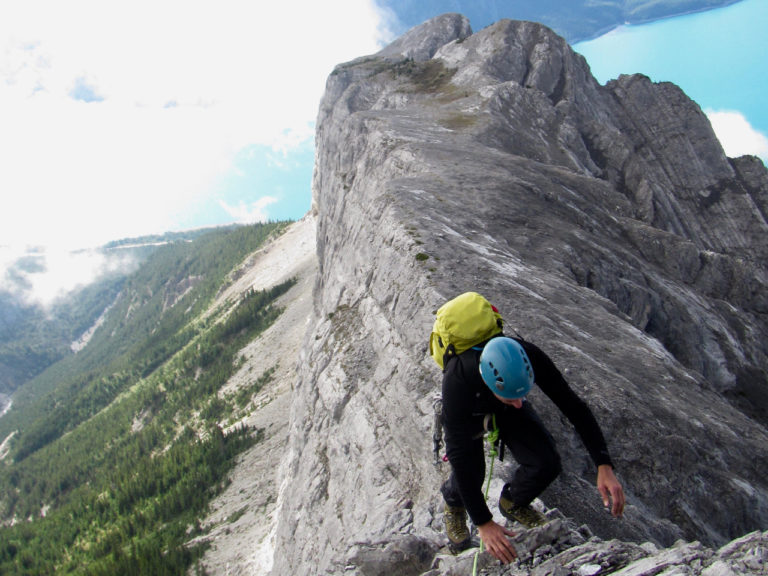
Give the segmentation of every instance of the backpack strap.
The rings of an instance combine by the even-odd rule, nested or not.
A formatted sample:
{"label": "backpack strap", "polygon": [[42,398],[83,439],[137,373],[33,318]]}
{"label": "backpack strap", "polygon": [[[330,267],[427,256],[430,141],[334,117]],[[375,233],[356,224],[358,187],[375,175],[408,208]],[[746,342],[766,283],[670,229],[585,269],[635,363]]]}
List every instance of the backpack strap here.
{"label": "backpack strap", "polygon": [[[446,349],[443,355],[443,371],[447,367],[448,361],[452,358],[456,356],[456,352],[454,344],[449,344]],[[442,344],[442,339],[439,338],[441,346]]]}

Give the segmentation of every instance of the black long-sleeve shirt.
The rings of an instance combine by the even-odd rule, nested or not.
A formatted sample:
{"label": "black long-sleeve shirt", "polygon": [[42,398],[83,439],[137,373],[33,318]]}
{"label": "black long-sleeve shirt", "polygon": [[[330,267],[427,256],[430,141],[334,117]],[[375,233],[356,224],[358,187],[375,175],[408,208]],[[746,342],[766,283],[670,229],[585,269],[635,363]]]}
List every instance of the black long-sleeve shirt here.
{"label": "black long-sleeve shirt", "polygon": [[[479,369],[480,351],[472,349],[452,359],[446,364],[442,383],[443,419],[447,455],[451,464],[456,482],[467,512],[475,525],[482,525],[493,518],[487,506],[481,488],[472,479],[476,477],[470,468],[476,460],[472,456],[479,445],[476,440],[483,432],[483,415],[493,413],[500,413],[505,406],[497,399],[483,381]],[[575,427],[596,466],[612,464],[604,436],[590,408],[570,387],[551,359],[535,345],[518,339],[530,359],[536,384],[553,402]]]}

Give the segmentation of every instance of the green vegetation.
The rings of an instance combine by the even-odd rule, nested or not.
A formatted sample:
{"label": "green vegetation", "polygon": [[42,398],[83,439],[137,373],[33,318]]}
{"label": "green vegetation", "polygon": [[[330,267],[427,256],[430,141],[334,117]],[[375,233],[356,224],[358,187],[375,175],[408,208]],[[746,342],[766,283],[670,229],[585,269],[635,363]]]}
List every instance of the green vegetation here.
{"label": "green vegetation", "polygon": [[476,124],[478,119],[476,115],[472,115],[461,112],[455,112],[442,116],[438,121],[440,125],[452,130],[458,130],[470,127]]}
{"label": "green vegetation", "polygon": [[212,497],[222,489],[237,454],[261,439],[262,431],[239,426],[224,433],[222,417],[247,407],[253,395],[273,377],[276,362],[246,389],[226,396],[219,390],[242,364],[239,351],[282,313],[273,303],[296,283],[294,279],[264,291],[253,291],[209,315],[204,315],[233,269],[268,237],[285,227],[278,223],[218,231],[158,249],[137,272],[125,280],[121,295],[85,350],[52,366],[17,394],[13,409],[0,420],[0,441],[15,431],[9,455],[0,464],[0,574],[185,574],[205,550],[202,545],[192,543],[201,532],[200,522]]}
{"label": "green vegetation", "polygon": [[[11,393],[50,366],[71,353],[70,344],[82,335],[114,300],[122,288],[126,278],[160,248],[169,244],[188,243],[211,232],[210,228],[121,240],[107,244],[99,250],[111,263],[119,262],[119,267],[108,272],[97,281],[75,290],[46,307],[26,301],[23,295],[29,287],[29,282],[23,273],[43,271],[46,266],[42,255],[30,255],[18,261],[8,271],[11,291],[0,290],[0,393]],[[233,227],[217,229],[219,233],[233,231]]]}
{"label": "green vegetation", "polygon": [[457,70],[448,68],[439,60],[430,60],[422,62],[416,62],[411,59],[407,59],[393,65],[392,72],[396,77],[401,76],[408,78],[412,86],[412,91],[417,92],[431,93],[432,94],[442,91],[450,87],[450,82]]}
{"label": "green vegetation", "polygon": [[[34,434],[40,438],[25,449],[32,452],[96,413],[124,390],[127,385],[149,374],[189,342],[202,326],[195,321],[211,302],[231,271],[271,235],[283,229],[287,223],[274,223],[231,229],[217,229],[190,241],[167,244],[158,248],[140,269],[125,280],[120,294],[105,322],[94,335],[88,346],[80,354],[68,356],[19,390],[14,397],[14,409],[0,420],[0,440],[15,430],[21,430],[16,444],[26,442],[22,437]],[[39,422],[46,430],[32,431],[29,422]]]}
{"label": "green vegetation", "polygon": [[278,366],[277,364],[264,371],[264,373],[255,381],[249,386],[241,388],[238,392],[234,394],[234,401],[236,406],[241,410],[245,408],[251,400],[264,386],[270,382]]}
{"label": "green vegetation", "polygon": [[421,262],[425,261],[429,259],[429,255],[421,252],[420,252],[415,255],[416,260]]}
{"label": "green vegetation", "polygon": [[57,302],[49,309],[26,303],[21,299],[7,292],[0,292],[0,392],[11,393],[22,383],[35,377],[46,368],[71,353],[70,344],[86,331],[95,321],[106,307],[111,304],[122,287],[124,276],[112,275],[76,292],[64,301]]}

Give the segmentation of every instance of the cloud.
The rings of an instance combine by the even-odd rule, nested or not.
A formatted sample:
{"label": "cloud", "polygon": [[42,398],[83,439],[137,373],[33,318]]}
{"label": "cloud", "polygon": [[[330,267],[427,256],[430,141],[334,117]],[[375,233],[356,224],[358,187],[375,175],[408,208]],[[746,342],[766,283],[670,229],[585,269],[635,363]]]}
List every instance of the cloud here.
{"label": "cloud", "polygon": [[107,274],[116,272],[127,273],[132,272],[138,264],[134,257],[128,252],[116,252],[107,254],[93,250],[85,250],[73,252],[60,249],[39,247],[28,250],[24,253],[14,252],[6,248],[0,248],[0,262],[3,266],[4,270],[0,276],[0,290],[13,294],[28,304],[37,304],[48,306],[61,296],[79,287],[86,285]]}
{"label": "cloud", "polygon": [[76,79],[73,88],[69,91],[69,96],[76,100],[88,103],[89,102],[95,102],[102,101],[105,99],[98,94],[96,89],[90,84],[86,78],[82,77]]}
{"label": "cloud", "polygon": [[738,157],[744,155],[754,155],[759,157],[768,164],[768,136],[753,128],[743,114],[737,111],[707,109],[705,112],[727,156],[732,157]]}
{"label": "cloud", "polygon": [[[178,229],[193,206],[211,197],[222,177],[234,170],[239,151],[251,146],[267,146],[284,154],[313,138],[315,117],[327,77],[336,64],[378,50],[390,36],[387,17],[372,0],[298,0],[267,3],[245,0],[201,1],[175,0],[137,0],[121,3],[96,0],[0,2],[0,157],[4,169],[0,170],[0,245],[56,245],[66,248],[93,246],[118,238]],[[254,218],[267,204],[253,204],[243,209]]]}
{"label": "cloud", "polygon": [[253,202],[247,204],[241,201],[235,206],[229,205],[226,201],[220,200],[219,203],[224,210],[229,214],[234,222],[240,224],[249,224],[261,222],[265,222],[269,219],[265,208],[270,205],[278,201],[276,197],[264,196]]}

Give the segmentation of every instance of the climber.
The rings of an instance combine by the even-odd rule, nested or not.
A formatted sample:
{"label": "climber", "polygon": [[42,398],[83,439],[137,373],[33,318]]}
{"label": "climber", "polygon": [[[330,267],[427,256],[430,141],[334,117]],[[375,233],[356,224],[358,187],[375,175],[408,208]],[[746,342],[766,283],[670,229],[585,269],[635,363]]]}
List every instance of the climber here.
{"label": "climber", "polygon": [[560,458],[551,435],[526,398],[534,382],[554,403],[575,427],[598,470],[597,485],[605,507],[616,517],[622,517],[625,501],[622,487],[615,475],[603,434],[591,410],[574,392],[549,357],[536,346],[519,338],[511,338],[498,334],[485,343],[448,358],[445,362],[442,387],[443,419],[447,457],[451,466],[450,478],[440,487],[445,503],[444,521],[452,552],[457,552],[471,546],[470,533],[467,527],[467,514],[476,527],[486,550],[506,564],[517,558],[515,548],[507,537],[515,534],[494,521],[483,494],[485,467],[483,443],[484,422],[489,422],[485,415],[494,414],[500,442],[508,448],[519,466],[510,482],[503,486],[498,507],[503,516],[528,528],[544,524],[547,518],[529,505],[561,472]]}

